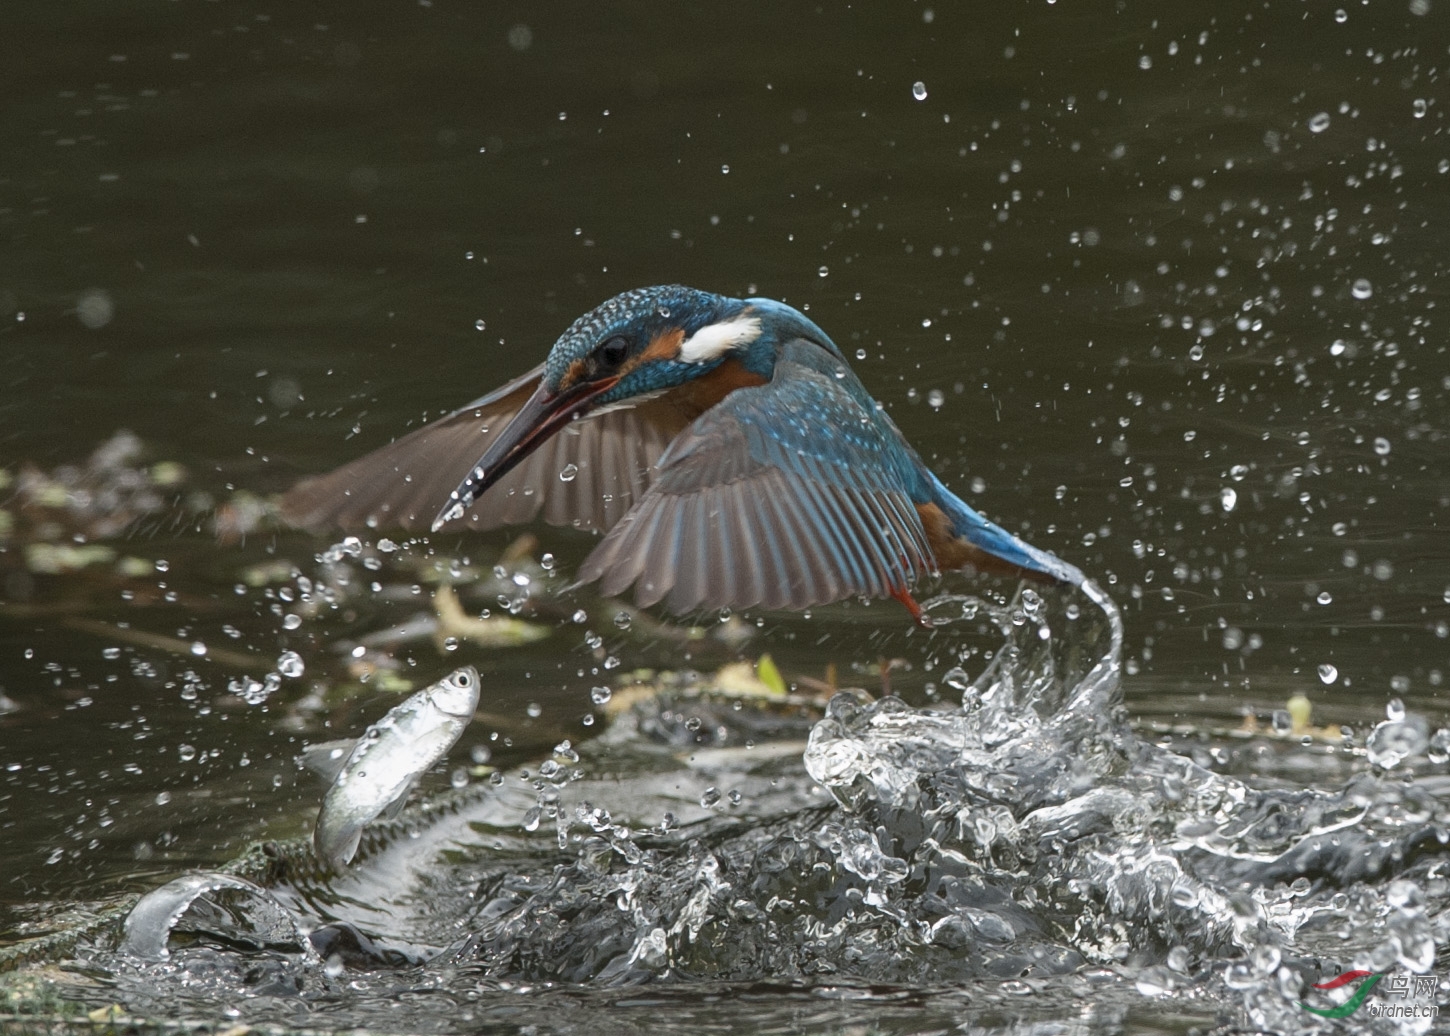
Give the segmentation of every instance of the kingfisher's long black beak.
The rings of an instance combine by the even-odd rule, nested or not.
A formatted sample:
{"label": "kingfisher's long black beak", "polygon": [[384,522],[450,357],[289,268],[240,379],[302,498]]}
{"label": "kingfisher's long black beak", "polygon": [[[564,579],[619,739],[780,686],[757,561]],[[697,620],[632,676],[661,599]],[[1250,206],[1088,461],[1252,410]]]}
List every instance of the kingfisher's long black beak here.
{"label": "kingfisher's long black beak", "polygon": [[445,524],[462,516],[477,498],[558,431],[590,409],[596,399],[619,383],[619,377],[606,378],[577,385],[558,393],[550,392],[542,382],[529,399],[492,441],[468,475],[451,494],[432,524],[432,531],[436,532]]}

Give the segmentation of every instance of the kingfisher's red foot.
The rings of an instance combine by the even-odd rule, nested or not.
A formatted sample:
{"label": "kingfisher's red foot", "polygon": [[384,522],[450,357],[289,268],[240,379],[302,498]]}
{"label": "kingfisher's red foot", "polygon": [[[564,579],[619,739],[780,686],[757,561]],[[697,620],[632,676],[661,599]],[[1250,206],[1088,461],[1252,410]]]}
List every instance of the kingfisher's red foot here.
{"label": "kingfisher's red foot", "polygon": [[934,625],[924,612],[919,603],[915,601],[907,588],[903,587],[892,587],[891,596],[902,604],[908,611],[916,624],[925,629],[933,629]]}

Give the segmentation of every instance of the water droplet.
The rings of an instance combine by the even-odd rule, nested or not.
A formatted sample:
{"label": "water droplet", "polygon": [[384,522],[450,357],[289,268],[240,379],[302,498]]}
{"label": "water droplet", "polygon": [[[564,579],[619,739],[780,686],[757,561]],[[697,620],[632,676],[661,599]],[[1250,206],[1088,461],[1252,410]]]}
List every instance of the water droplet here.
{"label": "water droplet", "polygon": [[1237,492],[1231,487],[1225,487],[1221,490],[1220,497],[1221,506],[1224,512],[1232,512],[1236,506],[1237,502]]}
{"label": "water droplet", "polygon": [[720,792],[715,787],[711,786],[706,788],[700,797],[699,801],[701,806],[708,809],[716,805],[719,801],[721,797]]}
{"label": "water droplet", "polygon": [[486,330],[486,322],[482,318],[475,320],[474,325],[475,329],[481,332]]}
{"label": "water droplet", "polygon": [[108,647],[102,650],[103,659],[114,660],[119,658],[121,654],[121,649],[118,647]]}
{"label": "water droplet", "polygon": [[1338,677],[1338,670],[1333,664],[1327,663],[1323,663],[1318,666],[1318,675],[1322,683],[1326,685],[1333,684]]}
{"label": "water droplet", "polygon": [[182,743],[178,748],[179,759],[183,762],[189,762],[195,759],[197,755],[197,751],[194,745]]}
{"label": "water droplet", "polygon": [[115,309],[114,302],[108,292],[94,288],[82,292],[77,301],[77,316],[84,327],[95,330],[103,327],[113,319]]}
{"label": "water droplet", "polygon": [[291,630],[297,629],[302,625],[302,620],[300,616],[294,613],[289,613],[283,616],[282,624],[284,629]]}
{"label": "water droplet", "polygon": [[912,94],[915,99],[919,101],[925,100],[927,96],[927,89],[923,81],[916,81],[912,87]]}
{"label": "water droplet", "polygon": [[162,791],[157,793],[154,800],[157,805],[163,806],[169,804],[172,799],[171,793],[166,791]]}
{"label": "water droplet", "polygon": [[610,700],[612,696],[612,689],[606,686],[596,686],[591,689],[590,696],[593,703],[600,706],[607,704]]}
{"label": "water droplet", "polygon": [[572,463],[568,463],[560,471],[558,476],[561,481],[566,483],[571,482],[578,476],[578,467]]}
{"label": "water droplet", "polygon": [[1383,437],[1376,437],[1374,441],[1373,446],[1375,453],[1381,456],[1385,456],[1389,454],[1392,448],[1389,440]]}
{"label": "water droplet", "polygon": [[1333,597],[1329,591],[1321,591],[1316,598],[1317,603],[1321,605],[1327,605],[1332,603]]}
{"label": "water droplet", "polygon": [[823,265],[818,268],[818,276],[825,279],[829,274],[829,268],[825,265]]}
{"label": "water droplet", "polygon": [[722,164],[721,169],[722,174],[728,175],[730,171],[730,166],[727,164]]}
{"label": "water droplet", "polygon": [[615,627],[622,630],[629,629],[632,624],[632,616],[626,611],[620,611],[615,616],[613,620]]}
{"label": "water droplet", "polygon": [[945,399],[944,393],[939,389],[933,389],[928,392],[927,399],[930,406],[934,409],[939,409],[944,405]]}
{"label": "water droplet", "polygon": [[190,650],[191,654],[198,657],[202,657],[206,656],[208,650],[206,644],[201,641],[195,641],[190,646]]}
{"label": "water droplet", "polygon": [[1259,944],[1250,952],[1250,962],[1256,972],[1262,975],[1269,975],[1276,971],[1280,965],[1282,958],[1281,952],[1277,947],[1267,944]]}
{"label": "water droplet", "polygon": [[1151,56],[1144,54],[1139,57],[1138,62],[1138,67],[1142,70],[1150,70],[1152,67],[1152,60]]}
{"label": "water droplet", "polygon": [[1331,120],[1328,112],[1320,112],[1310,118],[1307,124],[1310,131],[1316,134],[1321,133],[1328,129]]}
{"label": "water droplet", "polygon": [[1429,730],[1422,717],[1406,715],[1403,704],[1399,699],[1394,699],[1387,705],[1386,712],[1389,718],[1375,727],[1365,742],[1366,755],[1374,765],[1387,769],[1394,768],[1406,759],[1426,751],[1429,746]]}
{"label": "water droplet", "polygon": [[277,671],[283,676],[290,678],[297,678],[303,674],[305,666],[302,658],[297,652],[289,650],[282,653],[279,657],[276,664]]}
{"label": "water droplet", "polygon": [[1362,300],[1372,297],[1373,289],[1371,282],[1366,278],[1361,277],[1356,279],[1351,286],[1351,293],[1354,298]]}
{"label": "water droplet", "polygon": [[542,706],[536,702],[529,702],[526,707],[526,714],[531,718],[539,718],[542,714]]}
{"label": "water droplet", "polygon": [[1412,112],[1414,117],[1418,119],[1424,117],[1427,112],[1427,100],[1420,98],[1416,98],[1412,103]]}

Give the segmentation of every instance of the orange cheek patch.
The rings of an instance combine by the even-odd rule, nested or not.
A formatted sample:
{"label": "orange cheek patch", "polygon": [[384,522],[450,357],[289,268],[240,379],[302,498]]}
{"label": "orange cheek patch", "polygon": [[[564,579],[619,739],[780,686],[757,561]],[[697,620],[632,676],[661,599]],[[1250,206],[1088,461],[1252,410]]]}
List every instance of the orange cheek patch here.
{"label": "orange cheek patch", "polygon": [[586,377],[587,365],[583,359],[573,361],[566,370],[560,381],[559,391],[563,392],[577,384]]}
{"label": "orange cheek patch", "polygon": [[683,328],[677,328],[665,332],[655,337],[640,355],[639,360],[645,362],[652,360],[667,360],[677,358],[685,337]]}
{"label": "orange cheek patch", "polygon": [[659,335],[652,340],[645,350],[625,362],[619,369],[619,377],[624,377],[636,368],[646,363],[657,360],[671,360],[679,355],[680,346],[684,339],[683,329],[673,329]]}

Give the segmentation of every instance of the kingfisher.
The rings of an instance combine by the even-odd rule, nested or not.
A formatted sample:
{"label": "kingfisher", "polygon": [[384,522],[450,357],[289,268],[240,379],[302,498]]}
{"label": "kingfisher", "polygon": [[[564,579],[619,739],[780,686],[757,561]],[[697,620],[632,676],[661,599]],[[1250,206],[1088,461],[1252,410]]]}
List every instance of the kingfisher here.
{"label": "kingfisher", "polygon": [[674,613],[727,608],[803,609],[852,597],[894,597],[927,624],[910,591],[918,581],[957,568],[1066,586],[1082,586],[1082,571],[995,525],[954,494],[928,467],[850,368],[842,351],[816,323],[789,305],[766,298],[733,298],[674,284],[626,291],[577,319],[556,342],[543,363],[472,403],[338,469],[297,483],[280,501],[283,519],[304,528],[482,530],[537,520],[603,535],[578,572],[578,584],[597,583],[605,597],[633,591],[642,608],[661,602]]}

